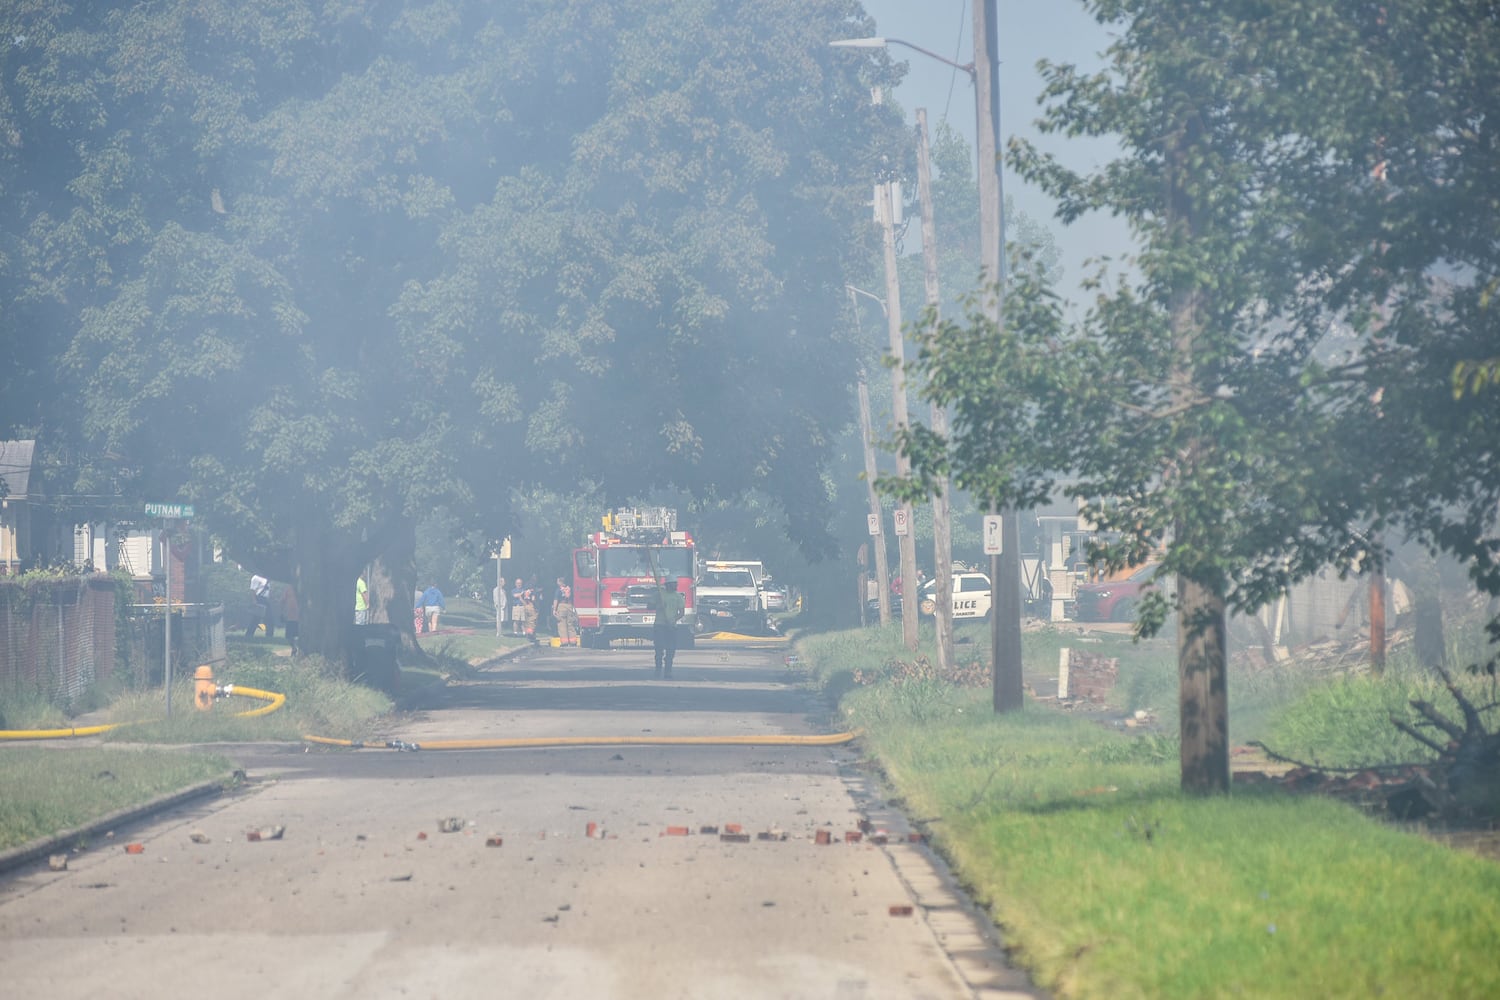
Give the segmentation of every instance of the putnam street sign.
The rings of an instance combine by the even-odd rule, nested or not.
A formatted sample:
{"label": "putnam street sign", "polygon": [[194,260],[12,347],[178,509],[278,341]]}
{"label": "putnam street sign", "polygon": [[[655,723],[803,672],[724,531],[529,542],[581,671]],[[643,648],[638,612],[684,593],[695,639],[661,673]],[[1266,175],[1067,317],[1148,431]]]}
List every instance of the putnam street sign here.
{"label": "putnam street sign", "polygon": [[167,519],[187,519],[195,517],[193,505],[176,503],[145,503],[144,508],[144,516]]}

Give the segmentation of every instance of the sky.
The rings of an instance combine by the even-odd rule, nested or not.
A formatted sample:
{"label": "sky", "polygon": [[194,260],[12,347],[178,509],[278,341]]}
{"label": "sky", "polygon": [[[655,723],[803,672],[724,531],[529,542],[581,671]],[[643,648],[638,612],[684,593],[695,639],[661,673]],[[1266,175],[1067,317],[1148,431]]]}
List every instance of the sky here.
{"label": "sky", "polygon": [[[1042,135],[1033,123],[1041,111],[1036,102],[1044,83],[1035,66],[1039,59],[1070,63],[1091,71],[1103,67],[1102,53],[1112,41],[1104,29],[1086,14],[1079,0],[998,0],[1002,143],[1013,135],[1023,136],[1077,170],[1088,170],[1117,155],[1117,148],[1105,141]],[[1064,273],[1061,291],[1068,298],[1086,272],[1084,261],[1100,254],[1118,257],[1130,251],[1130,237],[1124,223],[1107,215],[1093,214],[1066,226],[1054,219],[1055,205],[1046,195],[1007,170],[1003,182],[1006,195],[1016,210],[1051,228],[1061,249]],[[973,60],[972,13],[968,0],[863,0],[882,37],[902,39],[964,64]],[[967,75],[902,46],[891,46],[891,56],[908,64],[907,76],[893,95],[913,121],[915,108],[926,107],[930,128],[945,118],[973,145],[975,133],[974,92]]]}

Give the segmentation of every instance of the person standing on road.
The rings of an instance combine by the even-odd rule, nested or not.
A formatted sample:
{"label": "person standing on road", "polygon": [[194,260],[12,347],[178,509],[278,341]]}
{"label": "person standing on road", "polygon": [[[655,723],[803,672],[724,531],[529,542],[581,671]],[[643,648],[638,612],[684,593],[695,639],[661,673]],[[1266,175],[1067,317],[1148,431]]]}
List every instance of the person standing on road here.
{"label": "person standing on road", "polygon": [[356,583],[355,612],[355,624],[362,625],[369,623],[369,607],[368,586],[364,574],[360,574]]}
{"label": "person standing on road", "polygon": [[431,585],[423,592],[422,599],[425,610],[426,630],[429,635],[437,632],[441,613],[446,610],[445,600],[439,588],[435,585]]}
{"label": "person standing on road", "polygon": [[535,644],[536,638],[537,612],[535,602],[535,595],[531,589],[524,589],[521,598],[520,618],[524,636]]}
{"label": "person standing on road", "polygon": [[523,600],[524,586],[522,578],[516,577],[510,596],[510,602],[512,621],[512,635],[518,637],[524,635],[524,607]]}
{"label": "person standing on road", "polygon": [[556,625],[558,637],[563,645],[572,645],[577,643],[576,615],[571,595],[571,587],[558,577],[552,612]]}
{"label": "person standing on road", "polygon": [[677,639],[676,630],[677,621],[685,612],[685,600],[678,592],[678,583],[676,579],[670,579],[657,588],[657,610],[653,625],[654,677],[671,679]]}

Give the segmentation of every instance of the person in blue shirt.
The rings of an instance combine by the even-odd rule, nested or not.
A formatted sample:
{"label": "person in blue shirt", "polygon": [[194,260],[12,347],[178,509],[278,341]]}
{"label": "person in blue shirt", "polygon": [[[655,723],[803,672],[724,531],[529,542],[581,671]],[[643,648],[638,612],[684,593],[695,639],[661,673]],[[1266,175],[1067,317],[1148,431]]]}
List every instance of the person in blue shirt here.
{"label": "person in blue shirt", "polygon": [[425,589],[421,598],[425,609],[426,625],[427,634],[435,633],[438,628],[441,613],[446,610],[446,606],[443,595],[437,586],[433,585]]}

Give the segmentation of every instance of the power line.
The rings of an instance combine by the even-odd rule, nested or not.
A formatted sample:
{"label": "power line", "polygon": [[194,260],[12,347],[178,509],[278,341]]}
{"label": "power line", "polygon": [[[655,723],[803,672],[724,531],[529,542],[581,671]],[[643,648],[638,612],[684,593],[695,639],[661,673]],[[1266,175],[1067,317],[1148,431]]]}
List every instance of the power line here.
{"label": "power line", "polygon": [[[960,19],[958,35],[955,45],[955,53],[953,61],[958,63],[962,50],[968,2],[965,0],[960,6]],[[957,71],[950,71],[950,85],[943,112],[943,120],[946,121],[951,103]]]}

